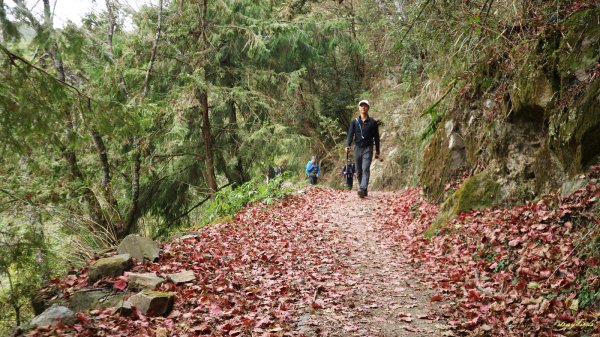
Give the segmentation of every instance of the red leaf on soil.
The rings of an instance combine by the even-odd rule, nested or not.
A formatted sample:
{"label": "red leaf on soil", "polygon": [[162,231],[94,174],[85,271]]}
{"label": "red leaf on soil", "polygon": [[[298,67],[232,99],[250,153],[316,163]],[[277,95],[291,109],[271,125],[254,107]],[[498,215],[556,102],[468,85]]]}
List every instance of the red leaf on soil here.
{"label": "red leaf on soil", "polygon": [[81,313],[77,313],[76,315],[76,319],[80,322],[84,324],[88,323],[90,320],[82,314]]}
{"label": "red leaf on soil", "polygon": [[207,334],[211,332],[211,331],[210,327],[206,324],[205,323],[200,325],[192,327],[190,330],[193,332],[204,334]]}
{"label": "red leaf on soil", "polygon": [[114,289],[122,291],[126,289],[128,285],[128,281],[126,277],[125,276],[121,276],[114,284],[113,282],[113,287]]}
{"label": "red leaf on soil", "polygon": [[78,278],[74,275],[69,275],[65,281],[64,283],[69,286],[73,286],[75,283],[77,279]]}
{"label": "red leaf on soil", "polygon": [[437,294],[433,296],[432,296],[430,300],[433,302],[442,301],[444,300],[443,296],[441,294]]}
{"label": "red leaf on soil", "polygon": [[222,331],[229,331],[233,329],[233,325],[231,323],[227,323],[225,324],[224,324],[218,327],[219,330]]}
{"label": "red leaf on soil", "polygon": [[318,300],[311,303],[312,308],[316,309],[320,309],[323,308],[323,304],[322,300]]}
{"label": "red leaf on soil", "polygon": [[223,313],[222,310],[217,304],[213,303],[210,307],[209,309],[209,313],[212,317],[216,318],[220,318],[221,317]]}

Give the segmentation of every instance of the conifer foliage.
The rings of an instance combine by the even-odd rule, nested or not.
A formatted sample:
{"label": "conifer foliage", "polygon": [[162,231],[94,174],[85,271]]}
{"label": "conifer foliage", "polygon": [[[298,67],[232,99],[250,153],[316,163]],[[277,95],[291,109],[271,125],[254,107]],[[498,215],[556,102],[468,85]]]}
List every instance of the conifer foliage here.
{"label": "conifer foliage", "polygon": [[[181,225],[189,225],[202,212],[192,212],[203,198],[214,198],[223,186],[240,186],[253,179],[260,180],[266,168],[284,163],[288,172],[301,170],[307,151],[321,153],[339,139],[360,86],[356,54],[358,42],[351,34],[348,19],[336,16],[334,9],[312,13],[305,4],[274,1],[149,1],[137,11],[116,0],[96,1],[98,10],[86,15],[79,26],[71,22],[61,27],[54,23],[54,1],[31,2],[20,0],[12,2],[0,1],[0,147],[2,177],[0,198],[2,235],[0,251],[10,259],[2,263],[2,284],[23,262],[31,267],[38,262],[50,268],[50,260],[33,261],[47,245],[61,257],[78,265],[96,252],[112,247],[127,234],[141,232],[154,237],[167,235]],[[14,241],[40,249],[23,249],[18,256],[8,254]],[[28,236],[31,225],[37,226],[38,236]],[[19,301],[27,299],[27,292],[19,292]],[[343,90],[331,90],[332,85],[343,86]],[[64,263],[55,272],[64,270]]]}

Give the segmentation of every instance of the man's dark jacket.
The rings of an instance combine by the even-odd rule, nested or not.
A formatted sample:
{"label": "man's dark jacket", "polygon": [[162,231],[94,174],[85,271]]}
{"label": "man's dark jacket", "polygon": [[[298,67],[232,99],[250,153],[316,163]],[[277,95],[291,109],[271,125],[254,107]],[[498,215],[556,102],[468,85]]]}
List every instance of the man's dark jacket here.
{"label": "man's dark jacket", "polygon": [[359,116],[351,122],[348,133],[347,140],[347,146],[349,147],[352,143],[353,139],[359,147],[368,147],[373,145],[374,142],[376,149],[376,154],[380,154],[380,139],[378,125],[377,121],[373,118],[369,117],[363,122]]}

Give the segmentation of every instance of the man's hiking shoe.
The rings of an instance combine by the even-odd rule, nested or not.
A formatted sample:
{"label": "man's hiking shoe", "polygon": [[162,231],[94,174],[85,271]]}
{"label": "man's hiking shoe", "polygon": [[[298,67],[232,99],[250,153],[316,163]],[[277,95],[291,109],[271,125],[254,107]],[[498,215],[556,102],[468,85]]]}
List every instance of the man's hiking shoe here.
{"label": "man's hiking shoe", "polygon": [[369,191],[365,190],[364,190],[363,194],[364,192],[364,197],[367,197],[368,196],[368,192]]}
{"label": "man's hiking shoe", "polygon": [[364,190],[360,189],[359,189],[357,193],[359,194],[357,195],[361,198],[364,198],[366,196],[366,192]]}

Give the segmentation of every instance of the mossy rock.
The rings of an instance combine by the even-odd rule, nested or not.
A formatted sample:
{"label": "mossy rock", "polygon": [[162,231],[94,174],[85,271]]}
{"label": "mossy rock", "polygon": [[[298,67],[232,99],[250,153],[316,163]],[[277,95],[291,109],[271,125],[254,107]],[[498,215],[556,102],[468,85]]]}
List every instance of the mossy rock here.
{"label": "mossy rock", "polygon": [[[423,158],[423,170],[420,181],[421,185],[428,196],[439,202],[445,197],[445,185],[454,178],[458,176],[468,164],[465,157],[465,145],[461,135],[456,137],[461,140],[462,146],[455,148],[451,147],[450,138],[457,135],[454,131],[448,132],[445,127],[438,127],[431,141],[425,148]],[[450,123],[456,123],[456,121],[451,119],[444,119],[442,125]]]}
{"label": "mossy rock", "polygon": [[551,82],[542,71],[537,71],[532,74],[522,74],[509,90],[512,104],[512,110],[509,117],[511,122],[519,121],[541,123],[545,118],[545,111],[554,96],[554,89]]}
{"label": "mossy rock", "polygon": [[448,166],[445,164],[451,160],[451,151],[448,150],[447,141],[444,133],[442,130],[438,129],[425,149],[423,157],[423,170],[420,183],[427,195],[438,201],[442,198],[444,191],[444,186],[448,181],[450,174]]}
{"label": "mossy rock", "polygon": [[598,155],[600,155],[600,79],[596,79],[587,89],[581,100],[576,104],[564,112],[558,112],[550,118],[550,133],[551,147],[553,151],[558,157],[568,173],[573,174],[581,172],[588,166],[596,161]]}
{"label": "mossy rock", "polygon": [[101,308],[116,307],[123,301],[127,294],[122,292],[121,293],[117,293],[103,289],[86,289],[75,292],[71,297],[69,303],[69,308],[75,312],[79,312],[95,308]]}
{"label": "mossy rock", "polygon": [[442,206],[443,210],[451,211],[452,214],[456,214],[460,212],[476,209],[488,208],[497,204],[501,201],[500,192],[500,185],[495,181],[492,173],[488,171],[484,171],[468,178],[455,193],[446,200]]}
{"label": "mossy rock", "polygon": [[130,254],[122,254],[116,255],[110,257],[102,258],[92,263],[88,270],[88,277],[91,282],[95,282],[103,277],[108,276],[118,276],[122,275],[124,271],[128,270],[132,265],[132,260]]}
{"label": "mossy rock", "polygon": [[143,290],[143,291],[130,297],[128,301],[145,315],[154,315],[158,316],[168,314],[172,308],[175,300],[176,292],[165,292],[149,290]]}
{"label": "mossy rock", "polygon": [[493,174],[489,171],[485,171],[472,176],[465,181],[457,191],[453,194],[443,203],[441,212],[424,233],[425,237],[430,237],[437,234],[451,220],[460,212],[478,209],[488,208],[498,204],[501,200],[501,187],[494,179]]}
{"label": "mossy rock", "polygon": [[560,44],[560,55],[557,68],[560,76],[563,81],[575,78],[581,79],[591,68],[597,64],[600,53],[600,23],[600,9],[594,8],[575,13],[568,18],[565,23],[566,33]]}

